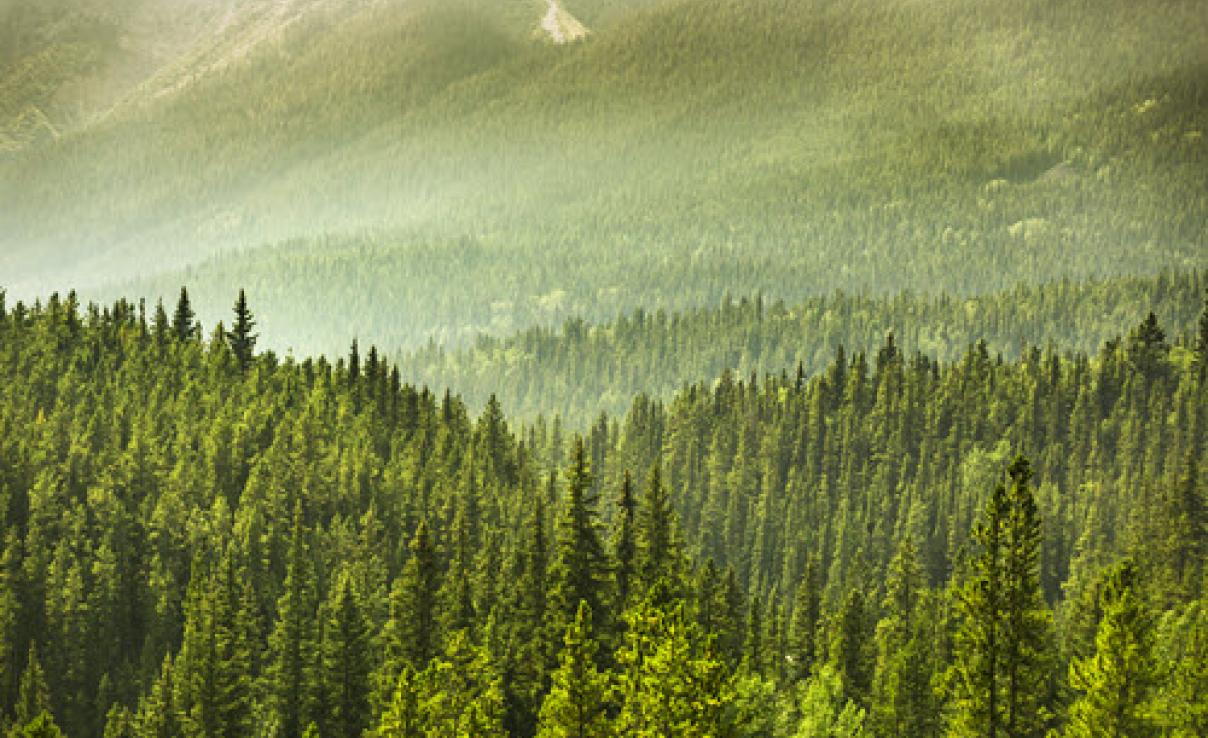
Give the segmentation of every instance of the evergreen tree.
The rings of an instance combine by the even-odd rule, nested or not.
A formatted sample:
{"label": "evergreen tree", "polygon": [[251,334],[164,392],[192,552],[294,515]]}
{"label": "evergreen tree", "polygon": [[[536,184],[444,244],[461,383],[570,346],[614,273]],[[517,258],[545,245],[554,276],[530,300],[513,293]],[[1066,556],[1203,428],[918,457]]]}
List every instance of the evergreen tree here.
{"label": "evergreen tree", "polygon": [[36,643],[31,642],[25,668],[20,679],[19,699],[15,707],[14,716],[17,724],[23,726],[34,722],[42,715],[51,713],[51,701],[46,676],[37,653]]}
{"label": "evergreen tree", "polygon": [[638,509],[636,532],[635,568],[644,594],[657,607],[668,606],[683,595],[683,575],[682,554],[677,535],[675,513],[668,493],[662,481],[662,476],[658,463],[652,467],[644,494]]}
{"label": "evergreen tree", "polygon": [[368,727],[370,716],[369,688],[372,669],[370,633],[363,606],[354,588],[351,575],[344,571],[337,581],[325,608],[327,619],[323,632],[323,684],[326,712],[322,729],[323,735],[335,738],[359,738],[363,730]]}
{"label": "evergreen tree", "polygon": [[852,702],[864,710],[868,707],[872,678],[871,630],[864,595],[859,589],[852,588],[836,615],[830,629],[829,654],[829,663],[840,680],[844,700]]}
{"label": "evergreen tree", "polygon": [[643,604],[626,614],[627,629],[624,644],[618,653],[618,698],[621,703],[615,726],[616,734],[644,738],[692,738],[724,734],[728,726],[727,707],[734,702],[734,686],[730,671],[715,655],[696,626],[685,617],[682,605],[667,613]]}
{"label": "evergreen tree", "polygon": [[404,667],[410,666],[413,670],[422,671],[436,654],[438,603],[440,583],[436,551],[426,522],[421,520],[409,544],[409,558],[392,590],[390,608],[390,616],[383,633],[384,656],[383,673],[388,690],[396,682]]}
{"label": "evergreen tree", "polygon": [[794,738],[868,738],[869,734],[865,727],[865,711],[853,702],[844,698],[842,681],[831,665],[825,664],[806,682],[800,707],[801,718]]}
{"label": "evergreen tree", "polygon": [[1160,726],[1153,720],[1153,701],[1159,675],[1153,652],[1153,624],[1150,605],[1139,592],[1136,567],[1130,562],[1125,562],[1114,568],[1101,596],[1103,616],[1095,638],[1095,653],[1092,657],[1075,660],[1070,666],[1070,684],[1080,695],[1071,706],[1065,735],[1071,738],[1142,738],[1161,735]]}
{"label": "evergreen tree", "polygon": [[245,291],[241,288],[234,308],[234,319],[231,330],[228,334],[228,340],[233,353],[242,371],[246,371],[251,364],[254,358],[257,336],[253,332],[256,323],[248,306]]}
{"label": "evergreen tree", "polygon": [[[608,562],[600,537],[596,496],[592,492],[592,479],[588,465],[583,439],[577,436],[572,454],[572,459],[566,473],[568,485],[558,522],[555,558],[550,570],[549,627],[552,637],[560,637],[575,620],[580,603],[586,603],[593,614],[606,612],[604,605]],[[598,621],[594,623],[594,630],[599,631],[602,626]]]}
{"label": "evergreen tree", "polygon": [[1043,736],[1051,717],[1049,706],[1051,667],[1047,656],[1053,645],[1050,631],[1052,620],[1041,596],[1039,582],[1040,518],[1030,485],[1031,469],[1026,459],[1017,458],[1007,471],[1011,486],[996,485],[974,535],[979,548],[972,570],[958,595],[959,627],[956,636],[956,660],[950,672],[952,698],[949,731],[950,735],[983,735],[993,738]]}
{"label": "evergreen tree", "polygon": [[182,342],[190,340],[197,336],[197,332],[195,320],[195,314],[192,308],[189,296],[186,288],[182,287],[172,320],[172,327],[173,333],[177,340]]}
{"label": "evergreen tree", "polygon": [[591,613],[586,603],[581,603],[575,622],[567,630],[558,668],[553,675],[553,683],[541,709],[537,738],[604,738],[611,735],[608,717],[608,676],[596,670],[595,661],[596,646],[591,637]]}
{"label": "evergreen tree", "polygon": [[300,738],[313,715],[313,689],[315,682],[313,670],[316,660],[317,641],[314,625],[317,607],[313,566],[305,540],[301,503],[295,504],[284,588],[277,604],[277,622],[269,638],[269,664],[266,675],[268,699],[272,716],[278,725],[281,738]]}
{"label": "evergreen tree", "polygon": [[173,666],[171,656],[165,656],[159,677],[155,681],[149,693],[141,699],[134,720],[135,734],[140,738],[176,738],[182,734],[176,708],[174,703]]}
{"label": "evergreen tree", "polygon": [[631,474],[627,469],[624,474],[616,511],[613,522],[612,551],[614,577],[619,611],[629,606],[633,587],[637,579],[637,544],[635,531],[637,514],[637,502],[634,494]]}
{"label": "evergreen tree", "polygon": [[63,734],[58,727],[48,712],[42,712],[31,721],[13,728],[8,734],[9,738],[63,738]]}
{"label": "evergreen tree", "polygon": [[909,537],[902,542],[889,568],[883,608],[885,615],[878,624],[875,637],[877,658],[870,711],[871,724],[880,736],[926,736],[934,733],[938,716],[931,683],[932,673],[931,655],[935,646],[924,625],[923,600],[926,596],[921,565],[913,541]]}
{"label": "evergreen tree", "polygon": [[790,678],[797,682],[803,680],[811,674],[817,661],[816,648],[818,624],[821,618],[821,585],[818,560],[816,556],[809,556],[806,562],[804,573],[796,588],[790,626],[789,638]]}
{"label": "evergreen tree", "polygon": [[383,714],[374,734],[374,738],[412,738],[423,735],[423,720],[420,711],[419,699],[415,684],[415,674],[409,666],[404,668],[400,675],[387,709]]}

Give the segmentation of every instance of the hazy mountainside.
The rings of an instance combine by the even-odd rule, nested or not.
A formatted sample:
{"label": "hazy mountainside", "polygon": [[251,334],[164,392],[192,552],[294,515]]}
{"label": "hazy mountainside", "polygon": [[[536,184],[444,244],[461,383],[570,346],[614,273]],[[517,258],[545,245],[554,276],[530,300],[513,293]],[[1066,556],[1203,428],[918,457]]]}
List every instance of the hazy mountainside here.
{"label": "hazy mountainside", "polygon": [[1137,324],[1151,311],[1176,335],[1191,331],[1208,290],[1208,271],[1146,278],[1121,278],[1099,282],[1046,284],[968,298],[903,294],[883,299],[836,294],[793,305],[745,299],[679,313],[637,311],[612,322],[593,325],[571,318],[560,329],[536,328],[503,339],[483,335],[471,346],[453,352],[436,345],[399,357],[400,372],[411,381],[437,388],[450,387],[472,407],[482,408],[493,395],[511,416],[524,420],[558,415],[566,428],[585,429],[601,414],[624,416],[638,394],[664,401],[688,383],[721,376],[726,371],[739,378],[799,373],[810,378],[834,362],[837,353],[874,355],[891,333],[897,349],[909,356],[919,352],[945,364],[960,360],[972,344],[985,340],[988,352],[1015,360],[1027,346],[1053,346],[1090,353],[1117,335],[1119,325]]}
{"label": "hazy mountainside", "polygon": [[[0,163],[0,268],[17,296],[51,286],[94,288],[117,279],[124,293],[173,293],[183,277],[196,286],[203,315],[224,311],[235,283],[289,299],[266,314],[284,345],[338,351],[308,323],[318,306],[344,321],[344,330],[391,348],[421,345],[431,335],[455,341],[583,316],[594,321],[632,310],[714,305],[726,292],[795,300],[819,292],[915,289],[979,292],[1036,280],[1203,267],[1207,261],[1208,179],[1204,143],[1208,21],[1198,0],[1075,3],[871,2],[691,0],[657,3],[564,4],[592,33],[582,42],[555,46],[539,34],[547,3],[418,0],[355,5],[356,10],[299,20],[232,62],[199,74],[171,94],[139,97],[78,132],[9,154]],[[395,320],[388,334],[346,318],[365,303]],[[200,262],[191,272],[155,276],[160,267]]]}
{"label": "hazy mountainside", "polygon": [[238,62],[260,43],[277,37],[297,22],[319,11],[324,15],[345,12],[354,4],[345,0],[59,0],[5,0],[0,3],[0,150],[10,151],[44,142],[90,124],[125,102],[167,94],[202,74]]}

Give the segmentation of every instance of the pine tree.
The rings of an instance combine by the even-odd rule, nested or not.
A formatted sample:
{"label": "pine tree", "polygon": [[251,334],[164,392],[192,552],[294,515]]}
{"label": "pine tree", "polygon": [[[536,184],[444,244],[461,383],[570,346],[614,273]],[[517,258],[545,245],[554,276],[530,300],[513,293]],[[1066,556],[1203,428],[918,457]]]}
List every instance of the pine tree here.
{"label": "pine tree", "polygon": [[591,637],[591,613],[586,603],[581,603],[575,622],[567,629],[558,669],[554,672],[552,686],[541,708],[539,725],[537,733],[538,738],[604,738],[611,735],[608,717],[608,676],[596,670],[595,661],[596,646]]}
{"label": "pine tree", "polygon": [[816,647],[818,626],[821,618],[821,595],[820,566],[816,556],[810,556],[806,562],[804,573],[796,588],[789,635],[790,678],[795,681],[802,681],[812,673],[817,660]]}
{"label": "pine tree", "polygon": [[197,336],[197,331],[194,312],[191,305],[187,289],[182,287],[177,305],[173,314],[172,325],[173,333],[177,340],[183,342],[193,339]]}
{"label": "pine tree", "polygon": [[883,607],[885,615],[878,624],[875,637],[877,656],[870,712],[871,722],[878,735],[910,737],[932,735],[938,718],[931,684],[932,664],[929,656],[935,645],[924,627],[923,601],[926,596],[921,565],[913,541],[908,538],[902,542],[889,568]]}
{"label": "pine tree", "polygon": [[134,722],[136,735],[140,738],[176,738],[182,734],[176,708],[174,702],[173,665],[170,655],[166,655],[163,661],[159,678],[155,680],[149,693],[140,699]]}
{"label": "pine tree", "polygon": [[638,508],[636,532],[636,546],[635,567],[644,596],[651,598],[652,604],[658,607],[668,606],[683,595],[683,556],[677,536],[675,514],[667,491],[663,484],[660,466],[656,463],[651,469],[644,495]]}
{"label": "pine tree", "polygon": [[[568,487],[557,526],[557,545],[555,558],[550,570],[549,627],[551,637],[559,638],[574,621],[580,604],[586,602],[592,613],[606,613],[604,605],[608,562],[600,537],[596,497],[592,493],[592,479],[588,465],[583,439],[579,436],[575,442],[571,463],[567,470]],[[596,631],[604,627],[598,620],[593,624]]]}
{"label": "pine tree", "polygon": [[621,704],[614,728],[616,734],[641,738],[691,738],[722,735],[728,728],[727,708],[734,701],[734,685],[730,671],[713,653],[708,639],[685,617],[682,604],[670,612],[661,611],[641,603],[626,615],[627,629],[624,644],[617,654],[619,669],[617,694]]}
{"label": "pine tree", "polygon": [[277,621],[269,640],[269,664],[266,676],[268,698],[272,716],[278,725],[281,738],[300,738],[313,715],[313,691],[317,643],[314,625],[317,607],[313,564],[306,546],[301,504],[295,503],[284,590],[277,604]]}
{"label": "pine tree", "polygon": [[632,477],[627,469],[624,473],[615,516],[613,522],[612,550],[614,578],[618,607],[618,611],[625,609],[630,603],[631,596],[637,575],[637,546],[635,529],[637,512],[637,502],[634,495]]}
{"label": "pine tree", "polygon": [[958,595],[959,628],[956,635],[956,661],[949,674],[953,693],[949,727],[950,735],[982,735],[992,738],[1042,736],[1051,718],[1048,710],[1050,665],[1046,654],[1052,649],[1051,616],[1041,597],[1039,581],[1040,519],[1030,484],[1031,472],[1028,462],[1020,456],[1009,468],[1010,488],[999,482],[974,533],[979,549],[972,571]]}
{"label": "pine tree", "polygon": [[38,657],[36,643],[31,642],[25,668],[20,679],[19,698],[14,711],[16,723],[23,726],[33,722],[44,713],[50,714],[51,708],[50,695],[45,672]]}
{"label": "pine tree", "polygon": [[228,336],[229,344],[242,372],[246,371],[254,359],[257,336],[253,332],[256,323],[248,306],[245,291],[241,288],[234,308],[235,318]]}
{"label": "pine tree", "polygon": [[420,711],[419,697],[415,684],[415,674],[410,666],[404,668],[400,675],[387,708],[383,714],[372,738],[414,738],[423,735],[424,720]]}
{"label": "pine tree", "polygon": [[872,678],[871,630],[864,594],[857,588],[853,588],[847,596],[830,627],[829,662],[840,680],[844,699],[852,702],[863,709],[868,708]]}
{"label": "pine tree", "polygon": [[63,738],[63,734],[55,723],[51,715],[47,712],[42,712],[30,722],[13,728],[8,734],[8,738]]}
{"label": "pine tree", "polygon": [[795,733],[795,738],[868,738],[869,732],[865,729],[866,713],[857,704],[844,698],[842,680],[830,664],[824,664],[806,682],[800,707],[801,718]]}
{"label": "pine tree", "polygon": [[1136,566],[1127,561],[1114,568],[1101,596],[1103,616],[1095,638],[1095,653],[1092,657],[1075,660],[1070,666],[1070,684],[1080,695],[1071,706],[1065,735],[1071,738],[1142,738],[1161,735],[1160,728],[1153,719],[1153,701],[1158,680],[1158,672],[1153,653],[1153,625],[1151,606],[1138,591]]}
{"label": "pine tree", "polygon": [[384,650],[383,673],[388,690],[396,682],[404,667],[410,666],[415,671],[422,671],[436,654],[436,646],[438,635],[438,599],[440,583],[436,551],[426,522],[421,520],[409,544],[409,558],[392,590],[390,608],[390,617],[383,632]]}
{"label": "pine tree", "polygon": [[369,626],[365,619],[364,609],[348,572],[343,572],[337,581],[325,608],[327,619],[323,632],[323,668],[322,683],[325,694],[326,712],[322,729],[323,734],[332,738],[359,738],[363,730],[369,725],[370,715],[369,687],[372,668],[371,644]]}
{"label": "pine tree", "polygon": [[241,583],[244,578],[236,566],[232,552],[228,548],[210,576],[203,575],[204,567],[195,567],[193,575],[196,582],[185,624],[184,643],[174,667],[173,702],[182,715],[182,733],[200,738],[232,738],[245,735],[251,730],[253,686],[251,679],[251,643],[247,634]]}

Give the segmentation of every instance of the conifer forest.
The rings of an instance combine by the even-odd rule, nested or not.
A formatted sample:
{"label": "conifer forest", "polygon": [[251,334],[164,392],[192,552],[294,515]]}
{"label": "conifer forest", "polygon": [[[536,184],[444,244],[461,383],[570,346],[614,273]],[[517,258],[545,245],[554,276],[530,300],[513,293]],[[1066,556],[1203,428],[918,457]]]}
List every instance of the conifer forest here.
{"label": "conifer forest", "polygon": [[153,0],[0,0],[0,738],[1204,738],[1208,733],[1208,5],[1201,0]]}

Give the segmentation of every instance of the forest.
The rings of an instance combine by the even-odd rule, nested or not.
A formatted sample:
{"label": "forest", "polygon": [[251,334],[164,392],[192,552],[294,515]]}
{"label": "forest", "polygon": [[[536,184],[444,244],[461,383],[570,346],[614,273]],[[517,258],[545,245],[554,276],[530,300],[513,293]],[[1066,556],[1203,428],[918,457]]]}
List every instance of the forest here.
{"label": "forest", "polygon": [[379,736],[1199,736],[1208,733],[1208,603],[1205,599],[1205,425],[1208,413],[1208,299],[1187,329],[1171,333],[1151,311],[1090,351],[1035,345],[1005,359],[978,339],[949,361],[902,349],[891,332],[871,351],[843,348],[816,374],[723,375],[684,387],[666,402],[638,396],[624,414],[602,417],[582,434],[508,419],[494,398],[476,415],[457,397],[404,383],[396,366],[354,343],[344,357],[301,360],[258,349],[257,318],[242,292],[227,320],[204,331],[184,290],[171,311],[126,301],[83,306],[74,294],[0,305],[0,706],[10,736]]}
{"label": "forest", "polygon": [[[402,373],[415,383],[450,387],[478,410],[494,395],[511,417],[526,421],[556,417],[570,429],[584,429],[602,413],[623,415],[637,394],[666,400],[686,384],[719,377],[727,369],[742,376],[794,370],[812,377],[831,363],[837,346],[871,354],[891,331],[901,351],[919,351],[946,364],[960,358],[969,345],[984,340],[990,353],[1016,359],[1025,347],[1051,345],[1092,353],[1119,333],[1119,326],[1137,324],[1151,311],[1175,335],[1192,329],[1208,286],[1208,272],[1175,272],[1152,277],[1126,277],[1090,282],[1063,281],[973,296],[901,293],[888,297],[835,293],[791,305],[762,298],[724,298],[718,306],[671,312],[639,309],[610,322],[590,323],[572,316],[558,329],[535,327],[511,336],[479,335],[472,344],[459,349],[430,341],[426,347],[396,357]],[[366,315],[355,320],[374,336],[385,333],[387,318],[375,320]]]}

